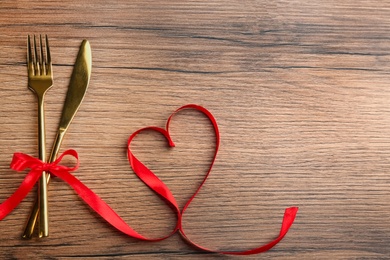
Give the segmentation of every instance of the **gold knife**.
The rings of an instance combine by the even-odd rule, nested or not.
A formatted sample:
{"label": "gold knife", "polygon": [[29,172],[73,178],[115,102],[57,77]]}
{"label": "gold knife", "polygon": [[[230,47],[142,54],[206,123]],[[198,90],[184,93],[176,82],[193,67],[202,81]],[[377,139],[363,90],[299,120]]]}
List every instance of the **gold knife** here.
{"label": "gold knife", "polygon": [[[49,162],[53,162],[57,156],[65,134],[77,111],[85,95],[90,80],[92,67],[92,57],[90,45],[87,40],[83,40],[79,50],[75,65],[73,71],[63,107],[62,113],[55,140],[53,146],[49,160]],[[32,237],[39,212],[39,205],[36,201],[31,212],[22,237],[29,240]],[[50,180],[50,174],[46,174],[47,182],[48,184]]]}

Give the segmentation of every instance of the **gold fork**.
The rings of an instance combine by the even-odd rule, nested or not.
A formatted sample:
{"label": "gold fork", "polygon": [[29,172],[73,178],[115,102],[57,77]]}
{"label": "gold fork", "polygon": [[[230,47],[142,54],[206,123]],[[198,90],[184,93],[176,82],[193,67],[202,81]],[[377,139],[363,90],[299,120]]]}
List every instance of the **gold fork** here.
{"label": "gold fork", "polygon": [[[39,155],[39,159],[46,163],[45,119],[44,112],[44,97],[47,90],[52,86],[53,82],[52,65],[47,35],[45,38],[45,49],[42,40],[42,36],[39,37],[39,46],[38,48],[36,38],[34,34],[33,42],[31,43],[30,35],[28,35],[27,46],[28,81],[28,86],[30,90],[34,92],[38,100],[38,133]],[[48,223],[48,210],[47,187],[46,173],[43,173],[39,181],[38,190],[38,201],[40,210],[39,219],[39,237],[48,236],[49,232]]]}

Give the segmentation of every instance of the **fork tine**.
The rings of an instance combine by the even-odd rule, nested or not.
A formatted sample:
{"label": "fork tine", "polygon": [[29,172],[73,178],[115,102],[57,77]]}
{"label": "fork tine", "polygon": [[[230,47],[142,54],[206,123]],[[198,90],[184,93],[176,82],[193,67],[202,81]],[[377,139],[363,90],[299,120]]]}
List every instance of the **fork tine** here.
{"label": "fork tine", "polygon": [[34,74],[33,61],[32,62],[33,56],[31,48],[31,42],[30,35],[28,35],[27,44],[27,61],[28,69],[28,73],[32,75]]}
{"label": "fork tine", "polygon": [[32,53],[31,50],[31,42],[30,35],[28,35],[27,42],[27,62],[30,62],[31,60]]}
{"label": "fork tine", "polygon": [[44,49],[42,41],[42,35],[40,35],[40,57],[41,73],[42,75],[46,75],[46,64],[44,56]]}
{"label": "fork tine", "polygon": [[50,52],[49,43],[47,35],[45,35],[46,47],[46,53],[47,69],[47,73],[50,74],[51,74],[51,66],[52,68],[51,56]]}
{"label": "fork tine", "polygon": [[33,44],[34,50],[34,56],[33,61],[35,68],[35,75],[41,75],[40,70],[39,58],[38,53],[36,40],[36,36],[34,34],[34,40]]}

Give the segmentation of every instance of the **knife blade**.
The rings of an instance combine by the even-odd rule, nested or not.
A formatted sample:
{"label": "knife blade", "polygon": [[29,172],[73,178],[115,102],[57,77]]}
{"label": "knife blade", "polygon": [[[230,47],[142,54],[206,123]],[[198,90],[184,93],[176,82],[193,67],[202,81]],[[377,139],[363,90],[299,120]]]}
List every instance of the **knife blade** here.
{"label": "knife blade", "polygon": [[[80,47],[73,70],[68,89],[64,103],[61,117],[57,132],[49,159],[49,163],[53,162],[57,157],[64,137],[67,130],[79,108],[83,100],[90,81],[92,66],[92,56],[90,44],[87,40],[83,40]],[[36,200],[26,226],[22,237],[28,239],[32,237],[39,212],[39,206]],[[46,174],[48,184],[50,180],[50,174]]]}

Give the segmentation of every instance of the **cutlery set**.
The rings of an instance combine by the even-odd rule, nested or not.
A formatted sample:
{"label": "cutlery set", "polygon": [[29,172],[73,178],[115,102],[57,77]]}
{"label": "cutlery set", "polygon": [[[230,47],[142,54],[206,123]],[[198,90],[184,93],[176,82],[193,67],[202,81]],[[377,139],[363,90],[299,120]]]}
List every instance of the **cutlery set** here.
{"label": "cutlery set", "polygon": [[[45,121],[44,99],[46,92],[53,86],[53,76],[52,65],[48,37],[44,35],[44,40],[40,34],[38,42],[35,34],[32,39],[28,35],[27,44],[28,88],[36,95],[38,103],[38,143],[39,159],[44,162],[52,163],[56,158],[60,149],[61,144],[66,132],[76,113],[85,95],[90,80],[92,65],[92,58],[90,45],[87,40],[83,40],[80,47],[69,85],[64,104],[55,140],[54,141],[49,159],[47,161],[46,154]],[[37,199],[34,205],[24,231],[23,238],[30,239],[33,235],[37,221],[38,223],[38,237],[45,237],[49,235],[48,218],[48,203],[47,186],[50,180],[50,173],[44,172],[40,178],[38,185],[38,190]]]}

